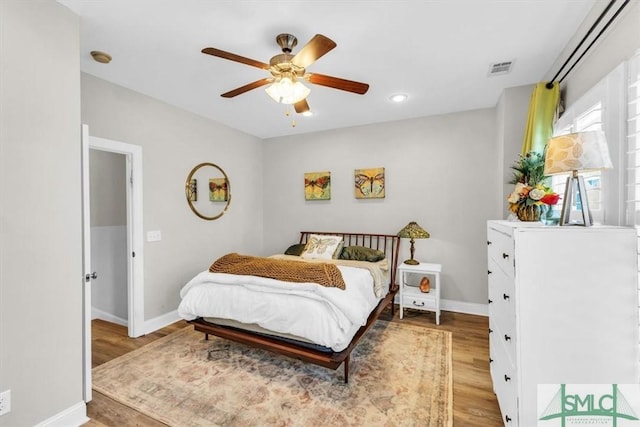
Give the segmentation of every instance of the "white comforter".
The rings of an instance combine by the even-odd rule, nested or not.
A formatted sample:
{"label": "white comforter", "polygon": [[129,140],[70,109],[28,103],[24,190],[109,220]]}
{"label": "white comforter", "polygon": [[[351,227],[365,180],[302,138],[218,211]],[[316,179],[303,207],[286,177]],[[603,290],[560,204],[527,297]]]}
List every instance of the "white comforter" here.
{"label": "white comforter", "polygon": [[314,343],[340,351],[346,347],[359,327],[365,324],[370,313],[378,303],[379,298],[375,296],[372,275],[367,269],[338,265],[346,285],[346,289],[330,288],[311,283],[290,283],[262,277],[219,273],[201,272],[185,285],[180,292],[182,300],[178,309],[179,315],[186,320],[192,320],[198,317],[209,317],[231,319],[244,323],[258,325],[268,330],[304,338]]}

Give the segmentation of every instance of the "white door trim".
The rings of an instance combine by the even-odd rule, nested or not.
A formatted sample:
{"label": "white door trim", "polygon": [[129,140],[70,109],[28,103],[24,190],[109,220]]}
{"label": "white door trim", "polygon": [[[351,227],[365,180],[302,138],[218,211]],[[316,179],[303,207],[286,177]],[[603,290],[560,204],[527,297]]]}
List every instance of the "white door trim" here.
{"label": "white door trim", "polygon": [[127,204],[127,237],[128,321],[128,335],[136,338],[145,334],[144,319],[143,218],[142,147],[134,145],[90,136],[88,125],[83,125],[81,147],[82,171],[83,245],[83,364],[83,396],[85,403],[92,400],[92,387],[91,370],[92,366],[91,347],[91,313],[92,309],[91,290],[91,280],[85,280],[86,275],[93,272],[91,262],[90,192],[89,153],[90,149],[94,149],[117,153],[125,155],[128,183],[126,192]]}
{"label": "white door trim", "polygon": [[117,141],[97,137],[89,136],[89,148],[122,154],[126,156],[126,169],[128,174],[127,197],[127,228],[128,274],[128,336],[137,337],[144,335],[144,282],[143,259],[143,223],[142,208],[143,204],[142,165],[142,147]]}

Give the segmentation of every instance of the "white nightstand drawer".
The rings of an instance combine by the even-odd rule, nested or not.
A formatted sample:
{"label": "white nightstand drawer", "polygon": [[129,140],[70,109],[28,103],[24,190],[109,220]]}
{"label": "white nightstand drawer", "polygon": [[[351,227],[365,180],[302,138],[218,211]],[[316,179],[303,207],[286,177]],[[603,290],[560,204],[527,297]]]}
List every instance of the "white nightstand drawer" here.
{"label": "white nightstand drawer", "polygon": [[436,299],[435,294],[421,292],[418,288],[411,286],[406,286],[403,290],[402,305],[406,308],[411,308],[421,310],[427,310],[432,311],[436,309]]}

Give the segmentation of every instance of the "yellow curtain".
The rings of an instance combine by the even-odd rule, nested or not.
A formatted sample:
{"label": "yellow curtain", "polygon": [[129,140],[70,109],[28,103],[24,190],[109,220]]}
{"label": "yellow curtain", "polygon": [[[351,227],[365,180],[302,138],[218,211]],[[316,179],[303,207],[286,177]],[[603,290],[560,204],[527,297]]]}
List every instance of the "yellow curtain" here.
{"label": "yellow curtain", "polygon": [[554,81],[552,89],[548,89],[545,83],[538,83],[534,89],[531,97],[527,122],[522,150],[522,156],[531,151],[543,153],[547,142],[552,136],[554,121],[559,100],[559,83]]}

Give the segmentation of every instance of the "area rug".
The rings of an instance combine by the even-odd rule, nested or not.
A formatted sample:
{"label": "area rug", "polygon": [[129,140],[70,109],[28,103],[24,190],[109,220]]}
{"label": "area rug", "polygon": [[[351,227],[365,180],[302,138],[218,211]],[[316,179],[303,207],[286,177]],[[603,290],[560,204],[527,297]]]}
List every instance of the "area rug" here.
{"label": "area rug", "polygon": [[212,336],[205,342],[203,334],[188,327],[93,369],[93,389],[170,426],[428,426],[452,426],[452,369],[450,332],[378,320],[351,353],[349,384],[344,383],[342,366],[335,371]]}

